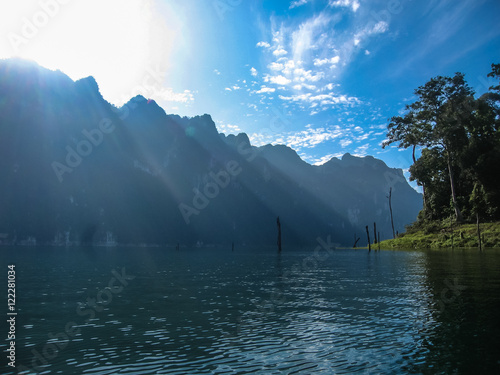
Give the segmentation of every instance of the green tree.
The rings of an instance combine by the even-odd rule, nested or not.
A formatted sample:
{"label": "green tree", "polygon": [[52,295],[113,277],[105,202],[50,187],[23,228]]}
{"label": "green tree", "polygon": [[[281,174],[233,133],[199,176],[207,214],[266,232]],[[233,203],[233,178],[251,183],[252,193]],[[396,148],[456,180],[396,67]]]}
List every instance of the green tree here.
{"label": "green tree", "polygon": [[[495,77],[500,78],[500,64],[492,64],[492,71],[486,76],[491,77]],[[500,84],[496,86],[492,86],[488,89],[495,91],[499,91],[500,93]]]}
{"label": "green tree", "polygon": [[424,148],[420,156],[410,168],[410,181],[420,181],[421,185],[426,186],[426,196],[424,209],[419,217],[425,220],[433,220],[440,219],[444,214],[448,215],[450,203],[450,187],[448,178],[446,158],[443,154],[442,150],[435,148],[432,149]]}
{"label": "green tree", "polygon": [[[458,204],[455,177],[455,166],[458,155],[467,142],[467,134],[465,128],[465,123],[470,120],[470,111],[466,110],[472,106],[474,92],[467,84],[462,73],[456,73],[454,77],[439,76],[432,79],[424,85],[415,90],[415,94],[419,99],[415,102],[406,106],[406,115],[393,117],[388,127],[387,139],[383,146],[399,141],[399,146],[404,148],[413,147],[413,155],[415,163],[415,148],[419,146],[440,150],[446,161],[451,197],[457,221],[462,221],[462,214]],[[422,179],[416,181],[425,186]]]}
{"label": "green tree", "polygon": [[[416,146],[424,146],[423,140],[424,138],[425,128],[419,128],[422,124],[416,120],[412,113],[407,105],[406,110],[409,111],[406,116],[393,116],[390,120],[388,127],[389,131],[387,135],[387,139],[382,144],[383,149],[394,142],[399,142],[398,148],[407,148],[412,147],[412,157],[414,165],[417,161],[416,156]],[[416,179],[418,185],[422,186],[423,190],[424,210],[426,206],[425,183],[421,179]]]}

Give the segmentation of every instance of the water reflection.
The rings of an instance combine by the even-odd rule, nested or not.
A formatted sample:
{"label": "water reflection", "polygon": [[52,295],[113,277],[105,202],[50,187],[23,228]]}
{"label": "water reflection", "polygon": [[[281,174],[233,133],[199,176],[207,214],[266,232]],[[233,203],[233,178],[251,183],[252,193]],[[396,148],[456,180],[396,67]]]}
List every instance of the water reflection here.
{"label": "water reflection", "polygon": [[500,369],[500,352],[497,348],[500,335],[500,326],[498,320],[498,312],[500,308],[499,289],[500,261],[498,251],[488,250],[481,253],[473,250],[449,250],[445,251],[426,251],[426,286],[432,293],[432,319],[427,326],[431,328],[423,340],[423,344],[427,352],[425,365],[437,372],[471,373],[477,371],[484,373],[498,373]]}

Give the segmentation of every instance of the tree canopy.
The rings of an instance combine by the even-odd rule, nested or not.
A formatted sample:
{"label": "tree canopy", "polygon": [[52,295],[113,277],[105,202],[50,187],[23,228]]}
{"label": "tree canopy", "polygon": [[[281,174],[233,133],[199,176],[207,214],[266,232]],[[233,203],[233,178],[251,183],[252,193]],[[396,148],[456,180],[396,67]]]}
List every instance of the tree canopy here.
{"label": "tree canopy", "polygon": [[[441,219],[449,215],[451,209],[457,221],[469,220],[480,209],[480,214],[489,219],[498,219],[500,215],[500,190],[497,171],[500,160],[500,135],[499,131],[500,117],[500,85],[490,87],[488,92],[477,98],[472,88],[467,84],[464,74],[456,73],[453,77],[439,76],[431,79],[424,85],[415,89],[416,101],[406,106],[404,115],[390,118],[386,140],[383,144],[383,148],[396,142],[400,148],[413,148],[413,164],[410,169],[411,179],[424,188],[424,208],[419,216],[420,220]],[[492,72],[487,76],[500,78],[500,64],[492,64]],[[421,152],[420,158],[416,158],[417,147]]]}

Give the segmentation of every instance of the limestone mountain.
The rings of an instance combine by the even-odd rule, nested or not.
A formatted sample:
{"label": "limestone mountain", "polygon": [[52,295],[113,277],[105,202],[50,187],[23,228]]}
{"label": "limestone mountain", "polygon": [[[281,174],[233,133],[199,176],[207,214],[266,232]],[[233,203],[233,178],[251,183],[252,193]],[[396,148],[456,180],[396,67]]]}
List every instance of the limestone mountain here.
{"label": "limestone mountain", "polygon": [[352,245],[354,233],[362,235],[365,226],[376,221],[383,238],[391,235],[387,195],[392,187],[395,226],[400,231],[414,220],[422,204],[421,196],[408,185],[401,170],[389,168],[383,162],[372,157],[359,158],[347,154],[340,160],[335,158],[321,166],[308,165],[287,145],[253,147],[246,134],[230,135],[219,134],[211,117],[207,114],[191,118],[169,115],[153,101],[137,95],[119,109],[101,97],[97,81],[90,77],[75,82],[59,71],[50,71],[28,61],[12,59],[0,61],[0,231],[11,242],[33,237],[40,243],[99,243],[114,238],[118,243],[193,244],[223,244],[274,245],[276,241],[276,217],[280,216],[284,246],[315,243],[317,237],[331,235],[332,241],[345,245]]}

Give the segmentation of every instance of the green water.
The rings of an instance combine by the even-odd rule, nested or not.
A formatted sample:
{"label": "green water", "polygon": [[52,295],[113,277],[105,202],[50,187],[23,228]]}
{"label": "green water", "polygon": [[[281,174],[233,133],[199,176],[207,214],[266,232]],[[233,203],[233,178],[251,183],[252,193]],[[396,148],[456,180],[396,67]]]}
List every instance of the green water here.
{"label": "green water", "polygon": [[[7,264],[16,264],[16,365],[31,369],[30,373],[57,374],[375,374],[417,373],[430,374],[500,373],[500,250],[474,251],[392,251],[340,250],[315,252],[311,249],[285,249],[279,256],[274,249],[236,247],[233,253],[230,248],[193,249],[131,248],[60,248],[0,247],[0,271],[7,277]],[[6,357],[7,342],[1,339],[2,355],[0,374],[15,374]],[[1,302],[7,312],[7,287]],[[8,326],[5,322],[0,333],[6,338]]]}

